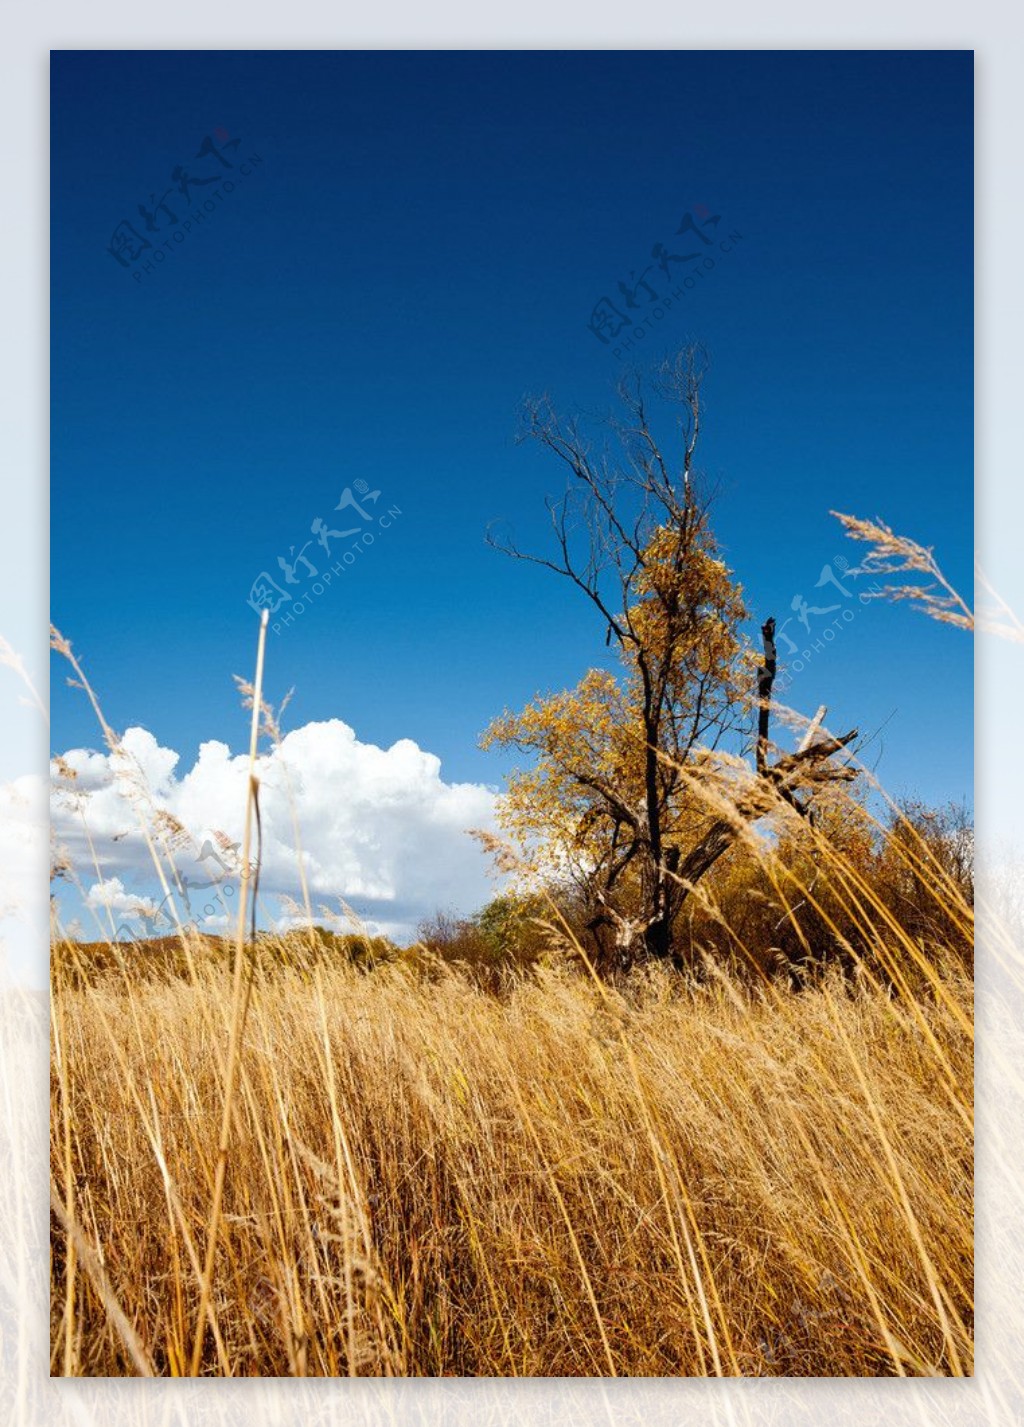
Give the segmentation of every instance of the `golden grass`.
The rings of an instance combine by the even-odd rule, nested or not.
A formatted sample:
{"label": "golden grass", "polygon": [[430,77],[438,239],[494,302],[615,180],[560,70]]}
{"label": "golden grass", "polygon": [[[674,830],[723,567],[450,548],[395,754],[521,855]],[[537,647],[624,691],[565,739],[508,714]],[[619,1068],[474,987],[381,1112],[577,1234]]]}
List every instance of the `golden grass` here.
{"label": "golden grass", "polygon": [[[384,966],[368,974],[325,960],[256,979],[242,1044],[202,1372],[238,1375],[854,1375],[970,1373],[972,1308],[971,983],[954,969],[912,1004],[869,983],[827,978],[810,992],[751,991],[719,976],[701,988],[664,973],[639,977],[625,994],[556,966],[497,999],[452,970]],[[53,1371],[66,1374],[187,1373],[199,1315],[202,1262],[217,1174],[232,989],[230,969],[196,951],[191,978],[149,982],[120,972],[76,979],[64,974],[76,948],[63,943],[54,952],[51,1117],[56,1214],[52,1273]],[[69,1242],[60,1215],[77,1227]]]}
{"label": "golden grass", "polygon": [[[424,951],[390,957],[363,971],[316,929],[243,947],[244,906],[229,967],[223,943],[184,931],[153,946],[157,975],[147,974],[145,948],[54,940],[51,968],[51,1371],[65,1375],[880,1375],[966,1374],[972,1370],[972,983],[967,969],[973,910],[919,834],[890,842],[946,931],[929,945],[894,914],[864,866],[814,830],[811,883],[769,843],[749,843],[811,962],[796,912],[810,906],[847,959],[845,974],[819,961],[810,989],[796,995],[769,973],[771,947],[738,947],[757,975],[737,979],[709,962],[707,982],[652,969],[615,988],[598,980],[565,921],[536,972],[500,977],[501,996]],[[161,886],[173,875],[174,830],[156,823],[159,846],[139,817]],[[120,747],[69,644],[53,635],[93,704],[112,753]],[[259,673],[251,691],[250,809],[259,694]],[[867,960],[847,940],[837,919],[855,921]],[[830,902],[814,891],[827,866]]]}

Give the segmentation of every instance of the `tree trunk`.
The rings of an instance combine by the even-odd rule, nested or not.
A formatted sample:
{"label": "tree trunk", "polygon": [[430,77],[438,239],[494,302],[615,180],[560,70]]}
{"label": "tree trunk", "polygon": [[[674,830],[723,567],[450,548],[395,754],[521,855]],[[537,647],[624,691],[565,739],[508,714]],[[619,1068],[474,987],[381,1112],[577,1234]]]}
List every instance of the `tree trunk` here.
{"label": "tree trunk", "polygon": [[[667,959],[671,953],[672,948],[671,925],[671,913],[663,898],[662,905],[655,918],[648,927],[644,937],[646,953],[650,957],[662,960]],[[663,871],[659,880],[665,880]]]}
{"label": "tree trunk", "polygon": [[647,921],[644,937],[645,955],[661,960],[667,959],[671,950],[671,887],[665,864],[661,825],[662,809],[660,799],[658,754],[660,731],[657,713],[658,702],[652,692],[645,664],[643,668],[645,698],[644,729],[646,747],[645,762],[645,797],[647,828],[650,846],[651,880],[647,907],[643,908]]}
{"label": "tree trunk", "polygon": [[758,773],[764,775],[767,765],[769,722],[771,695],[776,671],[776,647],[774,638],[776,623],[774,617],[769,617],[762,626],[764,662],[758,669],[758,696],[759,700],[758,729],[756,752],[756,768]]}

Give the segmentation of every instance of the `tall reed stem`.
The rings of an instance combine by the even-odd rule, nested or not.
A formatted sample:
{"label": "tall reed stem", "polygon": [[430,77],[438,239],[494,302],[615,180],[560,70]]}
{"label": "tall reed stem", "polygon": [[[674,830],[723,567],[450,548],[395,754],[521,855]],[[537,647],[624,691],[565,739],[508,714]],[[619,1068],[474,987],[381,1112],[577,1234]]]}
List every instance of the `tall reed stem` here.
{"label": "tall reed stem", "polygon": [[252,821],[258,786],[255,768],[257,750],[268,611],[264,609],[261,617],[253,693],[249,761],[242,854],[242,870],[236,936],[232,1007],[225,1081],[224,1101],[206,1255],[189,1375],[196,1376],[199,1370],[212,1285],[230,1140],[231,1121],[248,997],[245,972],[245,932],[248,892]]}

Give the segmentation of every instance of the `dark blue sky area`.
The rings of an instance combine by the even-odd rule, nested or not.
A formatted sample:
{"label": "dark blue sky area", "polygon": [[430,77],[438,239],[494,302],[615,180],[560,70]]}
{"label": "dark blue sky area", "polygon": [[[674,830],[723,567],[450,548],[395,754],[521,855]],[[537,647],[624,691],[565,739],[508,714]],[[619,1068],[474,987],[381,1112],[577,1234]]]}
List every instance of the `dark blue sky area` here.
{"label": "dark blue sky area", "polygon": [[[310,525],[349,529],[338,497],[360,480],[402,514],[268,648],[269,697],[295,686],[292,722],[340,716],[370,743],[410,737],[442,757],[445,777],[498,782],[502,763],[474,746],[489,719],[543,689],[566,687],[605,655],[602,629],[556,579],[501,559],[482,540],[489,521],[507,519],[524,545],[544,542],[543,495],[561,489],[562,474],[514,438],[522,397],[548,391],[563,409],[606,410],[621,363],[587,326],[596,302],[642,274],[654,292],[666,287],[651,250],[714,252],[715,261],[633,351],[645,360],[699,337],[712,353],[702,465],[719,484],[717,527],[756,618],[789,616],[794,595],[857,612],[796,677],[788,697],[807,711],[827,702],[832,725],[886,726],[880,774],[893,791],[941,799],[971,794],[972,644],[902,607],[868,606],[814,583],[836,555],[858,558],[828,510],[875,516],[936,549],[950,578],[969,591],[972,565],[972,56],[968,53],[57,53],[52,63],[52,372],[53,616],[83,657],[116,727],[141,722],[190,762],[203,738],[243,746],[246,725],[230,677],[250,670],[256,621],[246,597],[261,570],[283,579],[278,556],[323,554]],[[98,743],[86,705],[54,669],[54,746]],[[122,219],[153,247],[119,261],[107,250]],[[722,217],[709,245],[677,230],[685,213]],[[176,242],[186,215],[217,191],[210,213]],[[788,626],[802,647],[818,631]],[[637,313],[654,310],[639,287]]]}

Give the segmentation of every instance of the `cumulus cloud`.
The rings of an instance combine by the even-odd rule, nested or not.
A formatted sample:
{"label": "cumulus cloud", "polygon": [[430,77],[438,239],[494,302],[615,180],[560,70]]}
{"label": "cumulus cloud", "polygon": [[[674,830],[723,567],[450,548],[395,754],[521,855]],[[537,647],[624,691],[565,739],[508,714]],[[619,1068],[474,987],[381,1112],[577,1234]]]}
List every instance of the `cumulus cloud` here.
{"label": "cumulus cloud", "polygon": [[85,897],[86,905],[91,909],[102,908],[121,915],[136,916],[142,915],[150,917],[155,914],[156,906],[152,898],[140,896],[126,891],[119,877],[111,877],[93,884],[89,889]]}
{"label": "cumulus cloud", "polygon": [[[481,784],[444,782],[439,759],[405,738],[385,749],[359,741],[351,727],[338,719],[307,724],[285,735],[279,747],[258,759],[263,837],[260,896],[301,897],[298,848],[313,906],[346,904],[370,929],[408,940],[421,919],[441,907],[470,912],[494,894],[487,860],[468,830],[494,827],[496,791]],[[124,734],[122,752],[112,755],[78,747],[53,760],[52,822],[55,839],[81,878],[91,881],[85,903],[94,909],[150,919],[163,900],[147,838],[159,855],[181,918],[211,927],[229,924],[239,876],[248,759],[218,741],[204,742],[192,767],[183,770],[179,753],[161,746],[149,731],[135,726]]]}

